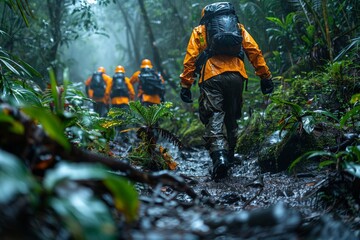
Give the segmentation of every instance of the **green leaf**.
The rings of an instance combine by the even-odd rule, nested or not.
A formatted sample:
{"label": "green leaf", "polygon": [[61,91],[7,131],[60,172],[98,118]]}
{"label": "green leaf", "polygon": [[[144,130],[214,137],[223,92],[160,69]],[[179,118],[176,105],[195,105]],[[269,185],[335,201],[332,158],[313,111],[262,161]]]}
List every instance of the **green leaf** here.
{"label": "green leaf", "polygon": [[69,150],[70,148],[70,144],[64,132],[64,127],[62,123],[58,117],[53,114],[48,110],[43,108],[31,107],[26,107],[22,109],[25,113],[33,119],[39,121],[47,134],[49,135],[49,137],[53,139],[57,142],[62,146],[63,146],[65,150]]}
{"label": "green leaf", "polygon": [[360,93],[356,94],[354,94],[351,98],[350,102],[351,104],[355,104],[359,102],[360,102]]}
{"label": "green leaf", "polygon": [[17,75],[21,75],[20,74],[10,63],[10,62],[13,63],[15,62],[10,59],[5,57],[1,57],[0,60],[10,71]]}
{"label": "green leaf", "polygon": [[56,168],[48,171],[45,177],[44,182],[44,186],[48,191],[52,191],[58,184],[65,180],[101,180],[105,178],[108,174],[105,168],[100,165],[89,164],[81,163],[69,163],[63,162],[58,164]]}
{"label": "green leaf", "polygon": [[359,116],[360,114],[360,105],[358,106],[356,106],[346,113],[340,120],[340,127],[344,127],[347,121],[351,118],[355,116]]}
{"label": "green leaf", "polygon": [[284,25],[282,21],[281,20],[281,19],[274,17],[266,17],[266,19],[274,23],[282,28],[284,28]]}
{"label": "green leaf", "polygon": [[[336,158],[334,154],[330,152],[322,151],[310,151],[306,153],[305,153],[293,161],[289,167],[289,170],[291,170],[301,161],[305,159],[310,159],[316,157],[330,157],[334,159],[332,160],[328,160],[332,162],[333,164],[336,160]],[[325,165],[327,161],[323,161],[324,163]]]}
{"label": "green leaf", "polygon": [[59,94],[57,88],[57,84],[55,76],[55,74],[52,68],[50,68],[49,71],[50,82],[52,95],[52,99],[54,102],[55,111],[57,114],[61,114],[62,112],[62,106],[60,104],[59,98]]}
{"label": "green leaf", "polygon": [[313,112],[316,114],[320,114],[333,119],[336,121],[339,121],[337,117],[333,114],[330,112],[322,110],[314,110]]}
{"label": "green leaf", "polygon": [[358,146],[350,146],[346,147],[346,152],[350,153],[352,155],[353,159],[350,159],[355,162],[360,162],[360,145],[356,145]]}
{"label": "green leaf", "polygon": [[10,124],[10,128],[9,130],[14,133],[20,135],[24,133],[24,126],[18,121],[17,121],[12,117],[8,115],[3,112],[0,112],[0,123],[8,123]]}
{"label": "green leaf", "polygon": [[330,157],[334,158],[335,157],[333,153],[325,151],[311,151],[308,157],[308,159],[316,157],[322,157],[327,156],[325,157]]}
{"label": "green leaf", "polygon": [[345,165],[344,170],[348,172],[354,176],[360,178],[360,165],[358,164],[356,164],[352,162],[347,162],[349,163],[345,163]]}
{"label": "green leaf", "polygon": [[57,167],[53,170],[49,170],[46,175],[44,179],[44,186],[47,191],[54,191],[60,184],[70,180],[76,181],[85,180],[102,180],[105,186],[109,189],[112,194],[114,198],[114,203],[117,209],[124,213],[124,214],[129,221],[135,220],[137,217],[139,205],[138,197],[137,193],[132,185],[126,180],[109,172],[106,168],[100,165],[89,164],[69,163],[64,162],[57,165]]}
{"label": "green leaf", "polygon": [[29,26],[29,23],[26,16],[26,13],[28,13],[26,7],[28,7],[28,3],[26,1],[26,6],[24,6],[24,3],[20,0],[16,0],[17,8],[19,10],[23,20],[25,22],[26,26]]}
{"label": "green leaf", "polygon": [[32,91],[24,88],[18,85],[13,85],[11,90],[8,94],[10,101],[14,101],[14,105],[15,104],[19,106],[33,106],[42,107],[42,104],[38,96]]}
{"label": "green leaf", "polygon": [[29,75],[30,76],[39,77],[37,78],[42,78],[42,75],[35,69],[30,65],[27,63],[23,61],[23,60],[16,56],[12,56],[19,64],[24,72],[25,73]]}
{"label": "green leaf", "polygon": [[94,197],[90,189],[82,188],[78,187],[75,191],[69,191],[67,188],[66,196],[57,198],[51,198],[49,202],[50,205],[61,218],[71,233],[74,239],[102,239],[106,240],[111,239],[116,239],[116,227],[109,208],[100,200]]}
{"label": "green leaf", "polygon": [[305,116],[300,120],[302,120],[303,128],[308,134],[312,134],[310,133],[314,130],[315,126],[315,122],[313,117],[311,116]]}
{"label": "green leaf", "polygon": [[40,188],[40,187],[32,176],[25,167],[16,156],[8,153],[4,151],[0,150],[0,187],[1,191],[0,198],[0,203],[6,205],[10,201],[20,194],[23,195],[34,195]]}
{"label": "green leaf", "polygon": [[138,215],[139,203],[138,199],[138,195],[136,191],[132,185],[131,185],[124,179],[117,177],[113,176],[115,177],[110,177],[105,180],[104,183],[107,187],[112,193],[114,197],[114,200],[116,208],[125,214],[125,216],[128,221],[132,221],[136,219]]}
{"label": "green leaf", "polygon": [[307,155],[310,153],[306,153],[297,158],[291,163],[289,167],[289,171],[293,170],[297,164],[301,162],[303,160],[307,158]]}
{"label": "green leaf", "polygon": [[319,163],[319,168],[322,168],[327,166],[330,165],[336,164],[336,161],[332,160],[326,160]]}
{"label": "green leaf", "polygon": [[283,104],[287,106],[291,107],[292,111],[295,116],[299,116],[303,115],[303,109],[297,104],[293,103],[277,98],[271,98],[272,101],[279,104]]}

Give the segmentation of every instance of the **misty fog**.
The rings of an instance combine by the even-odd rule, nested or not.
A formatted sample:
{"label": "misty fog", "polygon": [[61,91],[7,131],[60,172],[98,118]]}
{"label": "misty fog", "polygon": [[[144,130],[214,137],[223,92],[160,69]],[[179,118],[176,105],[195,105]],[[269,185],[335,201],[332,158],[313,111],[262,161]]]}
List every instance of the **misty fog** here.
{"label": "misty fog", "polygon": [[106,7],[101,7],[94,5],[93,9],[100,33],[93,33],[83,32],[79,38],[71,43],[68,47],[63,45],[60,50],[61,54],[61,59],[69,68],[71,80],[73,82],[84,82],[92,73],[96,71],[99,66],[105,67],[107,74],[111,76],[114,72],[116,65],[122,65],[125,67],[126,73],[129,78],[138,67],[129,64],[128,56],[125,53],[125,49],[129,48],[126,39],[126,29],[122,19],[121,13],[118,12],[115,5],[111,4]]}

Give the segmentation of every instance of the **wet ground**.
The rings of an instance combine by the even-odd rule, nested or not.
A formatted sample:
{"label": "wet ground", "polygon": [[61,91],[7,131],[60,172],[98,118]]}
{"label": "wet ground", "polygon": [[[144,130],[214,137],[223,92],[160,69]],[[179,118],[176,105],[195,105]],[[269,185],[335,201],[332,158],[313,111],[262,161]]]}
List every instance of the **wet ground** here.
{"label": "wet ground", "polygon": [[[325,239],[358,239],[360,235],[360,217],[354,214],[354,210],[342,209],[333,210],[338,206],[328,207],[320,201],[321,196],[317,190],[327,179],[327,171],[319,171],[315,166],[309,166],[304,172],[293,175],[283,172],[274,174],[268,173],[261,173],[255,158],[247,158],[243,156],[237,156],[240,161],[233,165],[227,178],[217,182],[213,181],[210,177],[211,162],[206,150],[201,148],[181,152],[171,147],[170,152],[179,165],[175,172],[185,178],[188,185],[192,187],[200,198],[195,200],[184,193],[177,192],[167,186],[160,185],[155,188],[137,184],[136,186],[140,194],[141,203],[140,220],[128,229],[123,229],[128,239]],[[354,204],[355,208],[360,206]],[[343,216],[338,216],[339,212]]]}

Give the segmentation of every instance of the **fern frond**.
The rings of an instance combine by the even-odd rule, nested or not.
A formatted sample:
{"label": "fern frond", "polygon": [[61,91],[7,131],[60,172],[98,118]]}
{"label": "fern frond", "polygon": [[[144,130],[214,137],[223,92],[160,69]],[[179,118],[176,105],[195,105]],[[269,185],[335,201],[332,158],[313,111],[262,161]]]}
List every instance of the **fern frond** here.
{"label": "fern frond", "polygon": [[128,115],[127,111],[126,109],[116,108],[111,108],[108,113],[108,116],[111,118],[117,118],[122,117],[126,115]]}
{"label": "fern frond", "polygon": [[150,122],[154,123],[158,122],[161,118],[168,118],[173,116],[173,113],[169,111],[169,108],[172,106],[166,105],[160,104],[159,106],[158,104],[157,110],[156,108],[152,117],[152,121]]}
{"label": "fern frond", "polygon": [[136,119],[136,122],[132,121],[132,122],[137,124],[138,126],[142,126],[144,125],[150,127],[156,125],[157,122],[161,119],[167,117],[171,117],[172,113],[170,112],[170,108],[172,105],[168,103],[155,105],[148,107],[143,106],[139,101],[135,102],[132,102],[129,104],[130,108],[130,110],[133,114],[132,118]]}
{"label": "fern frond", "polygon": [[137,114],[143,118],[144,120],[146,117],[147,110],[146,107],[142,106],[140,102],[141,101],[137,101],[135,102],[130,102],[129,105],[130,109],[133,113]]}

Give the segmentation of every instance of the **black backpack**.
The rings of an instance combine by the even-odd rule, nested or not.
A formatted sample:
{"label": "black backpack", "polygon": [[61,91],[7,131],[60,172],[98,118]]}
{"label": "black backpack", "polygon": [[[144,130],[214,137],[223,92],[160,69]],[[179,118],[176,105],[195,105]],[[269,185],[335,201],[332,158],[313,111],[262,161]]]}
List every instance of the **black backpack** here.
{"label": "black backpack", "polygon": [[207,40],[209,54],[216,55],[222,54],[225,55],[240,56],[242,49],[242,34],[241,30],[238,26],[239,21],[234,8],[232,4],[228,2],[220,2],[218,3],[214,3],[206,6],[204,10],[204,15],[201,20],[200,24],[205,24],[207,35]]}
{"label": "black backpack", "polygon": [[158,95],[156,94],[162,95],[164,91],[164,87],[162,83],[161,79],[159,76],[153,69],[149,68],[143,68],[142,70],[141,68],[141,73],[139,75],[140,83],[141,87],[145,94],[152,95]]}
{"label": "black backpack", "polygon": [[204,15],[200,22],[201,25],[205,25],[207,37],[207,48],[199,55],[196,63],[197,73],[199,73],[202,65],[211,57],[215,55],[225,55],[236,56],[244,60],[244,52],[242,46],[242,41],[243,41],[241,29],[238,26],[239,21],[234,8],[232,4],[228,2],[217,2],[219,3],[208,4],[204,9]]}
{"label": "black backpack", "polygon": [[111,92],[111,97],[129,97],[128,87],[127,86],[125,80],[125,74],[123,73],[115,73],[115,74],[113,77],[113,82]]}
{"label": "black backpack", "polygon": [[94,72],[96,73],[93,73],[90,85],[90,89],[94,90],[93,91],[93,96],[99,98],[104,97],[105,93],[106,85],[102,75],[104,73],[98,72]]}

